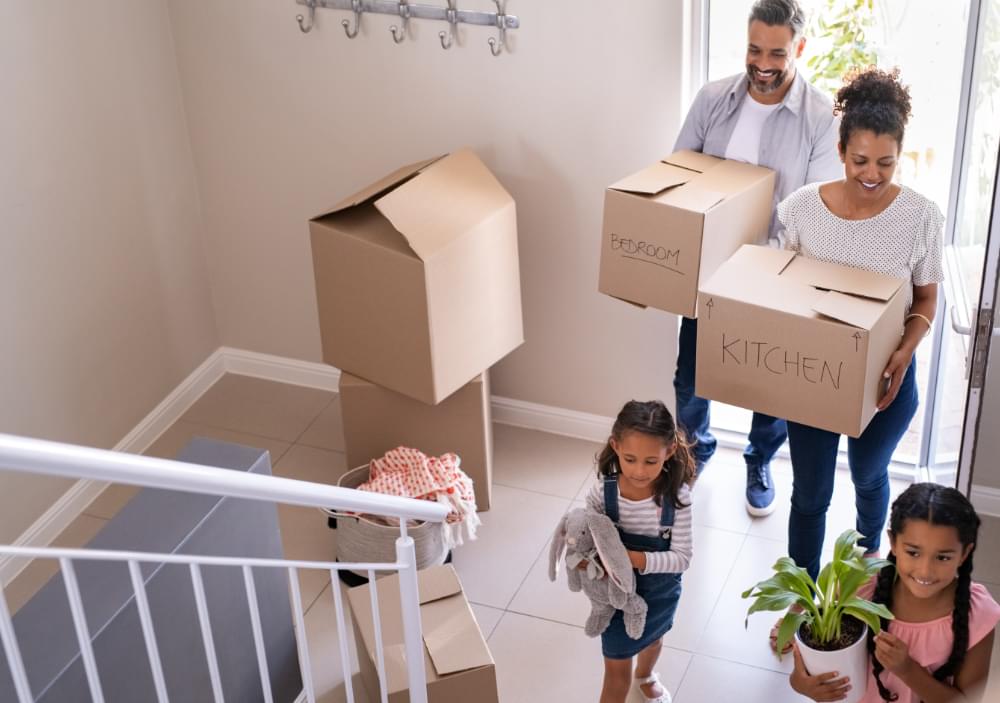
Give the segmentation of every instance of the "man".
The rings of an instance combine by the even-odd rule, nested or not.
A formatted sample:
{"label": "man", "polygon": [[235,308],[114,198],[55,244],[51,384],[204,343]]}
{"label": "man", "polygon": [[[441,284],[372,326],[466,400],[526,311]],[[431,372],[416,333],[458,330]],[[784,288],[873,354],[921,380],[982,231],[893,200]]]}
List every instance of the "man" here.
{"label": "man", "polygon": [[[707,84],[697,94],[673,149],[688,149],[768,167],[776,172],[774,205],[806,183],[837,179],[844,173],[837,149],[838,121],[833,115],[831,99],[807,82],[796,70],[796,60],[803,54],[805,17],[796,0],[756,0],[749,15],[746,72]],[[693,442],[699,472],[715,451],[717,442],[710,430],[709,401],[694,395],[696,356],[697,319],[682,318],[679,338],[677,367],[674,380],[678,421]],[[751,516],[764,516],[773,512],[775,494],[770,468],[771,459],[787,437],[786,421],[754,412],[745,455],[747,471],[746,507]],[[780,246],[773,207],[768,244]]]}

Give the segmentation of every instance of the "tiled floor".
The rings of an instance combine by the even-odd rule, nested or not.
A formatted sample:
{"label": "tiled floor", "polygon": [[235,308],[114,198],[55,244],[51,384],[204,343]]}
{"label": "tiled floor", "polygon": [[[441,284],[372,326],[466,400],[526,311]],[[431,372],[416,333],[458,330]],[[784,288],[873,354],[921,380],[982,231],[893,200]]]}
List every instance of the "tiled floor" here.
{"label": "tiled floor", "polygon": [[[496,661],[501,702],[596,701],[601,677],[600,641],[586,638],[581,630],[588,608],[585,598],[547,579],[549,537],[562,513],[580,502],[591,478],[597,444],[498,424],[495,429],[494,505],[483,517],[478,540],[455,550],[454,562]],[[786,684],[791,660],[778,661],[769,650],[766,633],[774,618],[767,614],[754,616],[744,629],[745,603],[739,593],[768,574],[771,563],[784,552],[791,476],[787,463],[774,466],[781,508],[765,519],[750,519],[743,508],[743,459],[734,451],[719,451],[695,489],[695,558],[685,578],[681,604],[658,668],[678,703],[729,701],[772,703],[801,700]],[[204,396],[148,450],[150,455],[173,456],[193,435],[207,436],[269,449],[276,475],[332,484],[346,469],[339,403],[336,394],[228,375]],[[315,682],[325,703],[346,699],[329,575],[317,572],[303,574],[302,585]],[[279,511],[287,557],[330,561],[335,555],[335,532],[327,529],[324,517],[314,510],[282,506]],[[131,497],[133,490],[112,486],[59,538],[62,545],[84,544]],[[977,552],[977,574],[1000,597],[1000,541],[1000,520],[987,519],[984,531],[993,542]],[[846,475],[841,475],[828,523],[829,534],[853,525],[853,491]],[[12,608],[17,608],[54,573],[35,563],[7,589]],[[993,692],[1000,701],[1000,643],[994,661]],[[354,690],[363,692],[352,650]],[[905,486],[893,485],[894,495]]]}

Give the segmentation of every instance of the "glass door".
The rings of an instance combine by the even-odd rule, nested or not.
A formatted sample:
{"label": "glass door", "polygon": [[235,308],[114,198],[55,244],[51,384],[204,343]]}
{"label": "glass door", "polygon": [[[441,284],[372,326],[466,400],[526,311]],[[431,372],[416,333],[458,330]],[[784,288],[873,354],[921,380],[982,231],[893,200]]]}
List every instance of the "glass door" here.
{"label": "glass door", "polygon": [[[997,168],[1000,149],[1000,0],[982,0],[971,7],[963,82],[962,119],[956,142],[955,163],[960,165],[954,172],[945,249],[946,281],[942,291],[944,299],[934,337],[934,348],[939,353],[938,372],[929,395],[922,439],[920,467],[927,469],[924,478],[948,484],[964,483],[967,493],[969,476],[958,476],[971,470],[971,445],[974,420],[984,386],[990,333],[988,318],[992,315],[997,262],[996,209]],[[960,450],[966,465],[960,472]]]}

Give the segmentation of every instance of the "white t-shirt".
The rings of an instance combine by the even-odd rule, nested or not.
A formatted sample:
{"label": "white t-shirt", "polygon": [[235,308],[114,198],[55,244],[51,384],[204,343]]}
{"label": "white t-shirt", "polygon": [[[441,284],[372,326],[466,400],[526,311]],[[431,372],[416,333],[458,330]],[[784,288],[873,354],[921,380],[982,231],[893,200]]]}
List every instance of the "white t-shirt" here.
{"label": "white t-shirt", "polygon": [[782,104],[765,105],[757,102],[749,93],[743,101],[737,122],[732,133],[725,152],[724,158],[759,165],[759,148],[763,126],[767,118]]}
{"label": "white t-shirt", "polygon": [[[942,245],[943,216],[935,203],[905,185],[885,210],[869,219],[847,220],[834,215],[822,200],[819,190],[821,184],[815,183],[801,187],[778,205],[777,213],[784,230],[786,248],[811,258],[868,270],[904,279],[917,286],[943,282]],[[907,312],[912,302],[912,286],[907,288]]]}

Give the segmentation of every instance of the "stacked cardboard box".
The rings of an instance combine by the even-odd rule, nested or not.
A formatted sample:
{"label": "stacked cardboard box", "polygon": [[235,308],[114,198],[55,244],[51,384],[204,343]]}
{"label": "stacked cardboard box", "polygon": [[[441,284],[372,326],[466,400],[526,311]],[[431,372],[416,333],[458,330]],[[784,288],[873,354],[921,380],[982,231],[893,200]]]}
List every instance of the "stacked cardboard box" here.
{"label": "stacked cardboard box", "polygon": [[465,148],[453,154],[405,166],[346,199],[309,222],[324,361],[344,371],[341,382],[345,440],[350,465],[363,464],[402,443],[433,455],[453,451],[461,457],[463,470],[473,478],[480,510],[489,508],[492,450],[487,369],[523,342],[515,202],[473,152]]}

